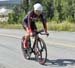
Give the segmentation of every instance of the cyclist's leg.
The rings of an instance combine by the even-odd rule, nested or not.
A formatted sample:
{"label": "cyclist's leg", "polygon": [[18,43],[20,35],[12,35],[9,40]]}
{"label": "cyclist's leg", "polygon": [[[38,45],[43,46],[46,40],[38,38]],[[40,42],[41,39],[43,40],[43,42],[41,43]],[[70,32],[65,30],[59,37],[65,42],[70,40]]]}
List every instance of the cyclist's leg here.
{"label": "cyclist's leg", "polygon": [[24,44],[24,48],[27,49],[27,45],[29,45],[27,43],[30,37],[30,36],[27,30],[28,26],[27,21],[25,21],[22,23],[24,30],[26,31],[25,35],[25,39],[24,37],[25,41],[22,43]]}
{"label": "cyclist's leg", "polygon": [[[32,36],[28,31],[27,29],[28,27],[27,21],[23,22],[23,28],[24,28],[26,32],[24,44],[24,48],[27,48],[29,38],[31,37],[29,36]],[[35,32],[33,31],[38,29],[37,28],[35,24],[35,22],[31,22],[31,26],[30,24],[32,32]]]}

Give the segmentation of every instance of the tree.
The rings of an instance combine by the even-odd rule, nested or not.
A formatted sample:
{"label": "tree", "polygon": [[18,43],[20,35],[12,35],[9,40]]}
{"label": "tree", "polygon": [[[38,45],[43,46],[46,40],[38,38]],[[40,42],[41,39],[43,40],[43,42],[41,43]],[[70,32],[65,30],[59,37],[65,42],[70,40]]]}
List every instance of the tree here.
{"label": "tree", "polygon": [[19,23],[18,19],[19,21],[19,17],[20,17],[22,12],[20,6],[18,4],[17,6],[15,5],[13,9],[13,12],[9,14],[9,18],[8,21],[11,25],[13,23],[14,24],[18,24]]}
{"label": "tree", "polygon": [[15,11],[11,14],[9,14],[9,19],[10,17],[9,22],[13,23],[11,22],[13,22],[17,23],[22,21],[22,19],[25,15],[25,13],[26,15],[28,11],[33,9],[33,5],[36,3],[41,3],[44,7],[44,9],[46,17],[47,18],[50,20],[54,20],[58,22],[60,21],[61,22],[65,20],[72,21],[70,22],[75,22],[75,0],[23,0],[22,5],[21,3],[20,8],[17,6],[15,6],[13,10]]}

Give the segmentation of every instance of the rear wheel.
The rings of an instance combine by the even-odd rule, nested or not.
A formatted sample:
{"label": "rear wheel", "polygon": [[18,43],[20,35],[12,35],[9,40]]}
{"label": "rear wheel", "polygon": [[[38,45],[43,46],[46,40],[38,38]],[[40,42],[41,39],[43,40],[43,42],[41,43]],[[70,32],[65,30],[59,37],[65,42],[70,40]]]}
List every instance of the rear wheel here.
{"label": "rear wheel", "polygon": [[45,42],[40,38],[36,41],[35,48],[35,56],[38,62],[43,65],[43,63],[44,65],[47,59],[47,50]]}
{"label": "rear wheel", "polygon": [[31,42],[29,38],[28,44],[28,48],[26,50],[24,47],[24,43],[23,43],[25,40],[25,36],[23,36],[21,44],[21,48],[25,59],[30,59],[31,55]]}

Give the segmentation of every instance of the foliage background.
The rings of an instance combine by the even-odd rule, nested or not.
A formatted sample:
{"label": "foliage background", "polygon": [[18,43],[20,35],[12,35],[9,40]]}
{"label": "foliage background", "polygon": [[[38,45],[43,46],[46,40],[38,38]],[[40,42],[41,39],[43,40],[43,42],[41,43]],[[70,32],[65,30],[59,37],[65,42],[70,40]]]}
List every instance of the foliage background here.
{"label": "foliage background", "polygon": [[23,0],[22,4],[20,5],[15,5],[13,9],[15,11],[11,14],[9,14],[9,18],[8,22],[9,24],[13,23],[14,25],[14,23],[19,24],[17,23],[22,23],[22,20],[24,16],[25,16],[28,11],[33,9],[33,5],[36,3],[40,3],[44,6],[44,10],[46,17],[49,22],[52,21],[57,21],[55,22],[60,23],[64,21],[67,21],[73,23],[71,22],[75,23],[75,0],[30,0],[30,2],[27,1],[29,0]]}

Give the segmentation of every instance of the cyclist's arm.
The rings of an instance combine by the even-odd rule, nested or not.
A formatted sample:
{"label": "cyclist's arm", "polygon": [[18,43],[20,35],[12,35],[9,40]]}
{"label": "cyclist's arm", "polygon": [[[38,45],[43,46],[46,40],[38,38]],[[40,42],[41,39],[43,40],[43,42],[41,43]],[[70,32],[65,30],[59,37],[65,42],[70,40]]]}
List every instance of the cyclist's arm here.
{"label": "cyclist's arm", "polygon": [[43,25],[45,32],[47,32],[47,24],[46,19],[42,14],[41,17]]}

